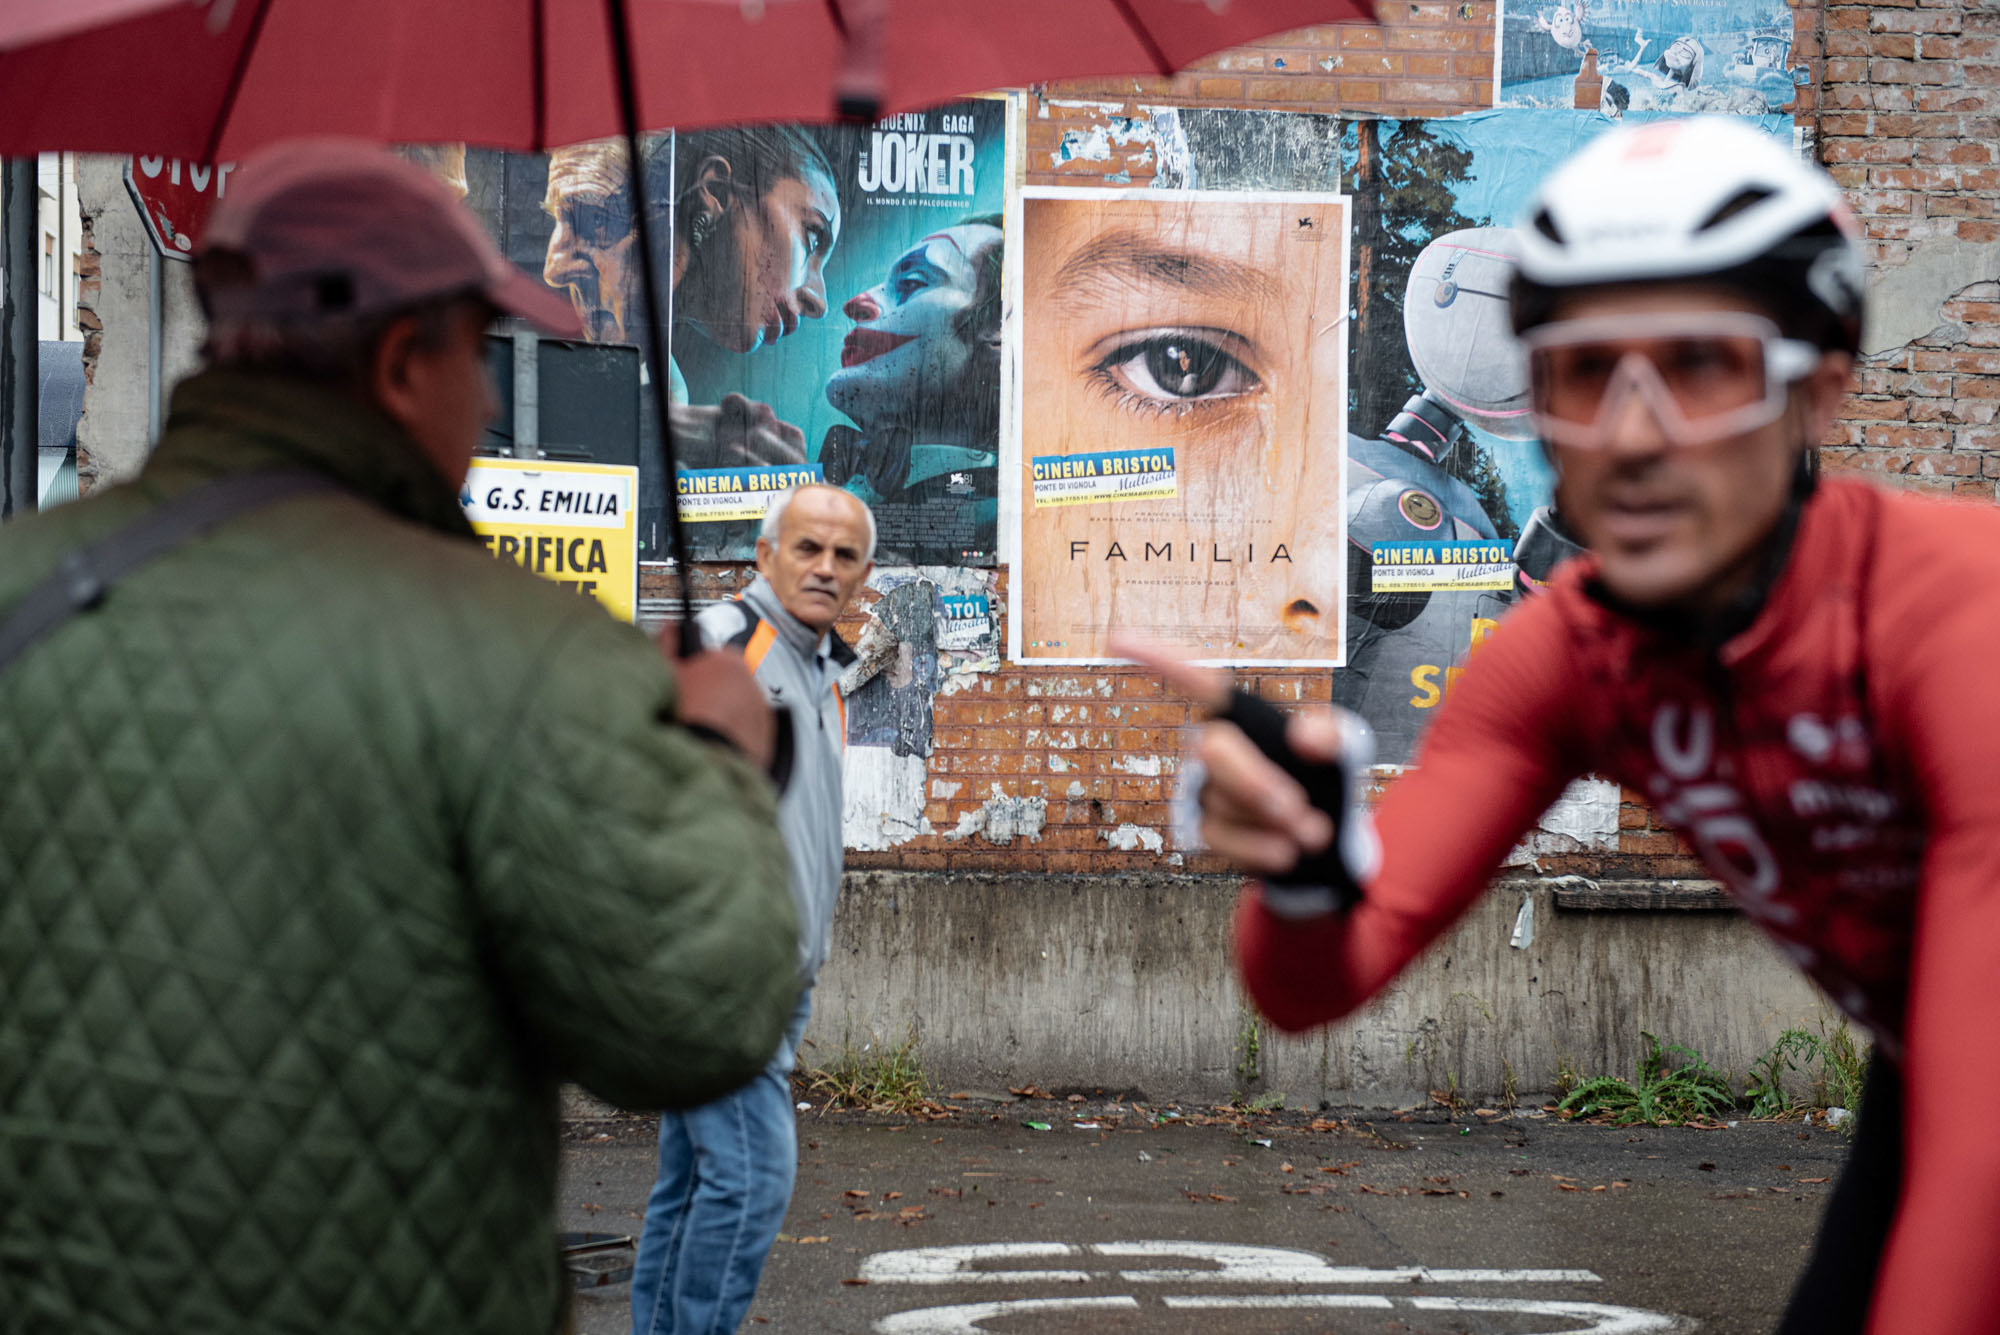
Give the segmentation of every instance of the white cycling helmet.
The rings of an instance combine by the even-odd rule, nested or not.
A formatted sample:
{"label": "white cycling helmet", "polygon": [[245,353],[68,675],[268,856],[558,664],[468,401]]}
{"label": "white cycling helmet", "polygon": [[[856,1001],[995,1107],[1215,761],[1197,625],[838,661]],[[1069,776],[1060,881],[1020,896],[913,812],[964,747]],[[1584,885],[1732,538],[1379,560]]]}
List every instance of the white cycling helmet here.
{"label": "white cycling helmet", "polygon": [[1781,141],[1730,118],[1691,116],[1624,126],[1593,141],[1543,181],[1518,227],[1518,268],[1509,299],[1516,333],[1547,322],[1562,295],[1580,289],[1622,285],[1705,281],[1737,289],[1766,309],[1788,336],[1851,352],[1859,347],[1864,285],[1857,225],[1839,188],[1824,172],[1799,160]]}

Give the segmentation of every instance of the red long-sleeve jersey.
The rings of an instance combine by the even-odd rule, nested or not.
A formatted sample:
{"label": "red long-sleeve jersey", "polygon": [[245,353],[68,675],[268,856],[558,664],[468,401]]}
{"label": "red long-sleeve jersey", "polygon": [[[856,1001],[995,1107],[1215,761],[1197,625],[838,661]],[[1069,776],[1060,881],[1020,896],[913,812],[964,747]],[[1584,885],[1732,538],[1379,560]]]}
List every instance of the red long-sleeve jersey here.
{"label": "red long-sleeve jersey", "polygon": [[1510,848],[1573,777],[1600,773],[1645,793],[1762,928],[1902,1065],[1906,1082],[1905,1183],[1869,1326],[1874,1334],[2000,1332],[2000,1139],[1976,1110],[2000,1106],[2000,752],[2000,512],[1829,481],[1805,504],[1792,554],[1756,622],[1718,651],[1702,652],[1608,609],[1587,594],[1588,557],[1569,563],[1542,596],[1517,607],[1470,659],[1408,772],[1392,784],[1375,813],[1383,861],[1353,912],[1302,923],[1274,917],[1251,887],[1237,909],[1235,946],[1247,989],[1274,1024],[1296,1030],[1344,1016],[1382,988],[1470,906]]}

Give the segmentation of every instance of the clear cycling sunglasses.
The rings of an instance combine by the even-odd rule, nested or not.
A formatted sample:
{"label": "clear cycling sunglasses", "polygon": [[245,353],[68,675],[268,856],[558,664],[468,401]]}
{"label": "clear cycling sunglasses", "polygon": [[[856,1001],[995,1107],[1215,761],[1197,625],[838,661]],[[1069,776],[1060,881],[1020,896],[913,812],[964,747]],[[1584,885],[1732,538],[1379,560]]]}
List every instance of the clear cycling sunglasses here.
{"label": "clear cycling sunglasses", "polygon": [[1783,337],[1772,321],[1748,312],[1707,312],[1650,316],[1606,316],[1553,323],[1532,330],[1520,338],[1529,362],[1534,409],[1544,441],[1577,448],[1600,448],[1629,398],[1639,397],[1670,442],[1681,446],[1707,443],[1764,426],[1783,415],[1789,385],[1807,375],[1818,363],[1821,351],[1810,343]]}

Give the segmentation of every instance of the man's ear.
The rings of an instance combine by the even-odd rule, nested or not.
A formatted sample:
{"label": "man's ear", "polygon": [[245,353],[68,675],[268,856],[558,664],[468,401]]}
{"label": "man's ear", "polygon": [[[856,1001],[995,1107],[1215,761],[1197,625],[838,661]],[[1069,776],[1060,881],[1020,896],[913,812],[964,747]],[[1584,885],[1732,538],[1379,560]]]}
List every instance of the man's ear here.
{"label": "man's ear", "polygon": [[759,573],[768,577],[770,572],[769,567],[771,559],[774,554],[774,549],[771,541],[761,536],[756,540],[755,551],[755,564]]}
{"label": "man's ear", "polygon": [[376,404],[393,419],[406,425],[422,413],[425,388],[413,373],[418,320],[413,316],[406,316],[391,323],[378,339],[369,360],[368,387]]}
{"label": "man's ear", "polygon": [[1798,386],[1807,446],[1816,447],[1823,443],[1853,386],[1855,361],[1852,355],[1838,351],[1823,352],[1815,367]]}

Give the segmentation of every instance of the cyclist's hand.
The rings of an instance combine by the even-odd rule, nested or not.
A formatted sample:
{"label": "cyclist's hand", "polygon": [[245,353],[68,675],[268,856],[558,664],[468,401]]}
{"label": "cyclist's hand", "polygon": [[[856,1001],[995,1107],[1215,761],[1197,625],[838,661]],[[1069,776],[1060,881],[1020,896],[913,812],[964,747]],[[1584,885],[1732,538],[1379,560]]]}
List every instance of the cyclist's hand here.
{"label": "cyclist's hand", "polygon": [[[1333,819],[1312,805],[1303,786],[1262,753],[1234,724],[1212,721],[1203,726],[1192,752],[1207,773],[1200,794],[1202,840],[1237,867],[1262,876],[1283,876],[1303,858],[1326,850],[1334,837]],[[1145,641],[1115,635],[1111,651],[1155,671],[1165,683],[1211,714],[1226,708],[1232,683],[1228,672],[1195,666]],[[1342,743],[1342,730],[1336,711],[1324,707],[1290,717],[1285,738],[1301,758],[1324,763],[1337,759]]]}

